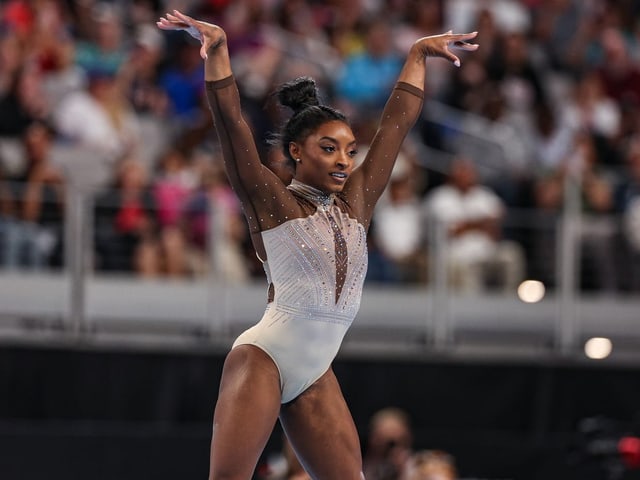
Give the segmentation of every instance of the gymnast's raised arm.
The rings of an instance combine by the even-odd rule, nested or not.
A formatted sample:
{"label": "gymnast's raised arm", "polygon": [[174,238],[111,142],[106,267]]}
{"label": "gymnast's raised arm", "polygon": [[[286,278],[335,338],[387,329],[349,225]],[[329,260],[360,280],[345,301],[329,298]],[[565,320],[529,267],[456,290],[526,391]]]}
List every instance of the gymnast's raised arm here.
{"label": "gymnast's raised arm", "polygon": [[478,33],[456,34],[448,32],[444,34],[420,38],[414,43],[409,52],[395,86],[385,106],[376,132],[364,161],[352,174],[343,191],[346,197],[362,221],[368,225],[375,204],[389,181],[392,169],[403,141],[421,112],[423,104],[423,92],[426,75],[426,58],[431,57],[440,57],[446,59],[459,66],[461,60],[451,52],[449,48],[457,48],[468,51],[476,50],[479,45],[466,43]]}
{"label": "gymnast's raised arm", "polygon": [[271,227],[281,219],[272,217],[282,213],[283,205],[290,204],[291,196],[280,179],[261,162],[252,133],[242,114],[239,94],[232,72],[226,35],[223,29],[216,25],[194,19],[175,10],[173,14],[167,14],[157,22],[158,27],[165,30],[183,30],[201,42],[200,54],[205,63],[206,94],[222,149],[225,167],[230,182],[241,202],[252,233]]}

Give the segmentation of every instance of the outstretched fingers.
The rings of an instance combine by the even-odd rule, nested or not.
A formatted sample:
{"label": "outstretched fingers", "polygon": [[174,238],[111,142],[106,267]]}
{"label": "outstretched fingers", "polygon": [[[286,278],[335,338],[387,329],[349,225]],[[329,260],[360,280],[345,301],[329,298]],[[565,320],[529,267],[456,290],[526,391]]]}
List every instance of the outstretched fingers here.
{"label": "outstretched fingers", "polygon": [[161,17],[156,23],[159,28],[165,30],[184,30],[196,39],[202,42],[203,36],[198,25],[198,22],[192,18],[183,14],[177,10],[173,10],[174,14],[166,13],[165,17]]}
{"label": "outstretched fingers", "polygon": [[479,45],[475,44],[468,43],[467,40],[471,40],[477,36],[477,32],[471,32],[473,33],[451,35],[452,39],[450,41],[450,48],[461,49],[467,51],[474,51],[478,49]]}
{"label": "outstretched fingers", "polygon": [[444,49],[444,56],[452,62],[455,66],[460,67],[461,63],[460,59],[449,50],[452,49],[456,49],[466,51],[474,51],[478,49],[480,45],[468,43],[467,40],[473,39],[477,36],[477,32],[473,32],[464,34],[454,34],[450,31],[445,34],[447,38],[447,43]]}
{"label": "outstretched fingers", "polygon": [[183,29],[187,26],[185,25],[176,24],[173,22],[164,17],[161,17],[156,23],[156,24],[160,29],[167,30],[178,30]]}

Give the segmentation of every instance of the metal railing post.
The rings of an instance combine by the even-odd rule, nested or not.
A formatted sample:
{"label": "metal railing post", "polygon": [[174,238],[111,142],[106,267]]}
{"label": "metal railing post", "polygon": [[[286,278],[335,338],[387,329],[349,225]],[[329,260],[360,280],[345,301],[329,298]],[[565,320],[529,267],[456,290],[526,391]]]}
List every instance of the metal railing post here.
{"label": "metal railing post", "polygon": [[81,188],[73,182],[69,182],[67,190],[67,206],[65,212],[65,264],[69,281],[69,317],[67,321],[68,327],[74,335],[79,336],[87,328],[85,314],[86,290],[85,280],[86,274],[86,233],[88,229],[86,214],[85,195]]}
{"label": "metal railing post", "polygon": [[559,222],[557,241],[556,276],[559,285],[558,312],[556,319],[555,348],[561,355],[570,355],[575,352],[580,333],[579,319],[577,313],[577,301],[579,285],[581,249],[580,235],[581,225],[581,212],[582,204],[580,187],[581,181],[580,171],[577,167],[573,172],[569,170],[564,180],[564,206]]}
{"label": "metal railing post", "polygon": [[216,332],[226,333],[228,328],[227,321],[225,295],[222,264],[223,260],[223,253],[222,244],[226,241],[225,237],[225,226],[224,213],[223,209],[218,206],[213,198],[209,197],[208,202],[208,223],[207,250],[209,262],[207,306],[209,321],[206,326],[207,332],[210,336]]}
{"label": "metal railing post", "polygon": [[432,300],[430,318],[427,322],[427,337],[435,349],[442,350],[448,347],[452,339],[449,310],[449,294],[447,260],[447,225],[443,222],[434,219],[431,224],[430,270],[430,283],[432,287]]}

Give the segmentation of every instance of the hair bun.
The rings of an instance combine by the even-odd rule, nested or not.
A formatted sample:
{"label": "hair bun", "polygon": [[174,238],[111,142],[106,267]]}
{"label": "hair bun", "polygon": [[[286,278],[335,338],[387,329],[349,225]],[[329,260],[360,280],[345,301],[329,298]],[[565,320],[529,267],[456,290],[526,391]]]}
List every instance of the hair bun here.
{"label": "hair bun", "polygon": [[296,113],[301,110],[310,106],[315,106],[320,105],[318,95],[318,90],[315,81],[309,77],[301,77],[283,84],[277,91],[278,98],[281,104],[290,108]]}

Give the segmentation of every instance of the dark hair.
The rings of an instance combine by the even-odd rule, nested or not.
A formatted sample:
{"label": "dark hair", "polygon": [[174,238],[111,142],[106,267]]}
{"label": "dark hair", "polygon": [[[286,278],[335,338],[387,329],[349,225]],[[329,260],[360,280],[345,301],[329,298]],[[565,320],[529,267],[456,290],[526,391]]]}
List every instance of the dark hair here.
{"label": "dark hair", "polygon": [[283,84],[274,92],[281,105],[288,107],[293,111],[293,115],[283,125],[279,134],[274,135],[268,142],[272,145],[279,145],[287,159],[294,161],[289,152],[289,142],[300,142],[326,122],[333,121],[341,121],[349,124],[346,116],[341,112],[329,106],[321,104],[315,81],[309,77],[300,77]]}

